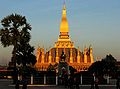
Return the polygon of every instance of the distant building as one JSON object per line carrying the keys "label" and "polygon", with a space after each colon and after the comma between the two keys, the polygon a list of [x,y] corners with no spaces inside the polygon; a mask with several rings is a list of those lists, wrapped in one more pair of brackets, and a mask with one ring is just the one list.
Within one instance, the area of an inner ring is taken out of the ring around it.
{"label": "distant building", "polygon": [[0,64],[0,71],[3,70],[7,70],[7,66],[1,66]]}
{"label": "distant building", "polygon": [[36,67],[38,71],[47,71],[47,69],[50,64],[55,65],[57,63],[59,63],[61,53],[62,53],[63,50],[66,56],[66,60],[65,60],[67,63],[78,71],[84,71],[88,69],[88,68],[94,61],[92,52],[93,50],[91,46],[88,48],[85,47],[84,49],[84,53],[83,51],[82,53],[79,47],[77,48],[74,47],[74,43],[71,40],[69,34],[69,27],[66,15],[66,7],[64,3],[62,11],[62,17],[60,27],[60,34],[57,42],[55,42],[55,44],[53,48],[49,48],[51,49],[48,51],[43,48],[38,47],[37,50],[36,59],[37,57],[37,62],[35,66]]}

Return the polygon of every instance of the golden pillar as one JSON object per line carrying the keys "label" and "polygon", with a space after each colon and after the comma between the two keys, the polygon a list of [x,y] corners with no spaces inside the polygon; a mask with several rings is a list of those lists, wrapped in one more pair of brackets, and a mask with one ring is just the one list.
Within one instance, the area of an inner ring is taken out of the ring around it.
{"label": "golden pillar", "polygon": [[90,47],[90,55],[91,63],[95,62],[94,61],[93,56],[92,50],[93,51],[92,47]]}
{"label": "golden pillar", "polygon": [[41,49],[42,51],[41,63],[44,63],[44,48]]}
{"label": "golden pillar", "polygon": [[77,63],[80,63],[80,48],[78,46],[77,55]]}
{"label": "golden pillar", "polygon": [[50,48],[49,55],[48,63],[51,63],[52,62],[51,58],[52,58],[51,54],[51,50]]}
{"label": "golden pillar", "polygon": [[56,62],[59,63],[59,59],[58,52],[58,48],[56,48]]}
{"label": "golden pillar", "polygon": [[70,63],[73,63],[73,57],[72,52],[72,48],[70,48]]}
{"label": "golden pillar", "polygon": [[87,63],[87,48],[85,46],[84,51],[84,63]]}

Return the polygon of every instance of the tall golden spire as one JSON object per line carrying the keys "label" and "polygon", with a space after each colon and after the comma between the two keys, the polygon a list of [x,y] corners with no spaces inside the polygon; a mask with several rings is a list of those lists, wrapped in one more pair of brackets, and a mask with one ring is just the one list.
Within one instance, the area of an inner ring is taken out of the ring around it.
{"label": "tall golden spire", "polygon": [[55,48],[65,48],[63,49],[68,48],[73,48],[74,46],[73,42],[71,42],[69,35],[69,28],[66,14],[66,8],[65,1],[63,6],[62,13],[62,17],[60,25],[60,34],[58,40],[55,44]]}
{"label": "tall golden spire", "polygon": [[65,3],[64,3],[62,11],[62,18],[60,26],[60,33],[62,34],[63,33],[67,35],[69,31],[68,20],[67,22],[66,11],[66,7]]}

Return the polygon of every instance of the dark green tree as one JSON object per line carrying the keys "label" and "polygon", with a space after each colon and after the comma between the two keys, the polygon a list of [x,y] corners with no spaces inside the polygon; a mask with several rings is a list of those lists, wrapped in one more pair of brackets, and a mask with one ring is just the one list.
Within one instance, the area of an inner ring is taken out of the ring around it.
{"label": "dark green tree", "polygon": [[115,74],[117,70],[116,63],[117,62],[115,58],[110,54],[108,55],[106,55],[106,57],[100,61],[97,61],[92,64],[89,68],[88,70],[92,73],[94,73],[99,76],[100,75],[104,76],[102,75],[106,74],[113,75],[113,72]]}
{"label": "dark green tree", "polygon": [[23,16],[16,14],[12,14],[8,16],[7,16],[1,20],[1,23],[3,27],[0,29],[0,40],[3,46],[6,47],[10,46],[11,44],[13,47],[12,56],[11,60],[13,64],[14,67],[16,67],[16,57],[17,49],[17,45],[22,45],[20,44],[24,42],[27,43],[29,42],[31,37],[29,31],[30,29],[31,31],[31,27],[27,22],[25,16]]}
{"label": "dark green tree", "polygon": [[107,56],[103,59],[102,60],[101,62],[103,63],[103,70],[104,74],[108,74],[111,75],[115,74],[117,71],[117,66],[116,65],[117,61],[110,53],[109,55],[105,55]]}
{"label": "dark green tree", "polygon": [[33,52],[34,52],[34,47],[32,47],[27,43],[22,43],[21,45],[17,45],[16,59],[18,59],[16,61],[19,66],[21,64],[23,66],[29,66],[27,65],[31,66],[29,65],[35,65],[36,61],[36,58]]}
{"label": "dark green tree", "polygon": [[[34,47],[30,46],[29,42],[31,37],[30,33],[29,31],[31,30],[31,26],[28,24],[26,19],[25,16],[23,16],[16,14],[12,14],[6,17],[2,20],[1,19],[1,23],[3,27],[3,28],[0,29],[0,38],[1,42],[4,47],[7,47],[11,45],[13,46],[12,56],[11,60],[13,64],[14,68],[15,71],[16,69],[16,62],[19,65],[21,65],[22,73],[21,71],[22,75],[26,75],[27,74],[25,73],[30,71],[28,66],[33,65],[36,63],[36,58],[34,54],[33,55]],[[13,72],[16,74],[16,71]]]}
{"label": "dark green tree", "polygon": [[101,75],[103,75],[103,63],[101,61],[97,61],[93,63],[88,69],[88,72],[89,70],[92,75],[93,73],[98,76]]}

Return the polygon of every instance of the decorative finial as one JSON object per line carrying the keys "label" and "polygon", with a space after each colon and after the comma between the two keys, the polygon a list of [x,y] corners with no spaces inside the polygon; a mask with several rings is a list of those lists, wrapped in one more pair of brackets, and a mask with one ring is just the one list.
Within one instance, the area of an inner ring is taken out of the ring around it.
{"label": "decorative finial", "polygon": [[66,1],[67,0],[64,0],[64,6]]}
{"label": "decorative finial", "polygon": [[67,9],[66,8],[65,0],[64,0],[63,7],[63,9]]}

